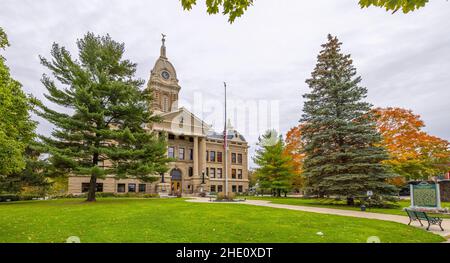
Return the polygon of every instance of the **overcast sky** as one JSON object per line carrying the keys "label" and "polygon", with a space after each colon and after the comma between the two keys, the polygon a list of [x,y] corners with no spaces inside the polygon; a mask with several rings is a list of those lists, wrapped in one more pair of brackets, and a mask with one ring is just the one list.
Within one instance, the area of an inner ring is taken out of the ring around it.
{"label": "overcast sky", "polygon": [[[181,87],[181,105],[193,103],[193,93],[201,94],[204,100],[222,100],[222,82],[227,80],[229,99],[247,102],[272,101],[279,103],[279,128],[283,134],[298,123],[303,102],[301,95],[309,90],[305,82],[313,69],[321,44],[325,42],[328,33],[338,36],[343,43],[343,52],[350,53],[369,93],[367,100],[376,106],[392,106],[408,108],[421,115],[427,126],[426,132],[450,140],[450,3],[444,0],[433,0],[424,8],[406,15],[400,12],[393,15],[379,8],[361,9],[357,6],[358,0],[332,0],[310,1],[286,0],[257,0],[244,16],[231,25],[227,23],[227,18],[221,15],[207,16],[203,0],[190,12],[183,11],[178,0],[38,0],[0,0],[0,24],[7,33],[11,44],[5,55],[13,76],[23,84],[25,91],[42,99],[44,91],[40,79],[45,70],[39,63],[38,55],[48,57],[52,43],[56,42],[68,48],[73,55],[77,55],[75,41],[88,31],[98,34],[110,34],[114,40],[126,43],[126,57],[138,64],[137,77],[147,80],[159,52],[161,33],[167,34],[167,55],[176,68]],[[242,132],[252,145],[252,153],[257,137],[244,128]],[[219,131],[222,127],[221,120],[208,118],[206,113],[205,118]],[[50,129],[48,124],[42,121],[37,132],[48,134]]]}

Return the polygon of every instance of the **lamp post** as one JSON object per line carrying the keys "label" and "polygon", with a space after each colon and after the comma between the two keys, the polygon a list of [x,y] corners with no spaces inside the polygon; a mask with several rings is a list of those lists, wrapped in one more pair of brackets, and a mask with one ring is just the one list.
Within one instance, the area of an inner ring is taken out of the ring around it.
{"label": "lamp post", "polygon": [[201,182],[202,185],[205,184],[205,172],[203,169],[202,174],[202,184]]}

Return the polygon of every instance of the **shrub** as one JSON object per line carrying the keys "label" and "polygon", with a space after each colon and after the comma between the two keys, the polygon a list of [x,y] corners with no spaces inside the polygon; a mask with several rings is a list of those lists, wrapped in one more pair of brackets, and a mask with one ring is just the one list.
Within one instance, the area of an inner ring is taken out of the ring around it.
{"label": "shrub", "polygon": [[96,192],[96,197],[116,197],[116,194],[115,193],[105,192],[98,192],[97,194]]}
{"label": "shrub", "polygon": [[1,194],[0,197],[0,202],[14,201],[18,201],[20,199],[19,195],[15,194]]}
{"label": "shrub", "polygon": [[36,199],[43,198],[45,197],[41,195],[25,194],[21,194],[19,197],[20,200],[32,200]]}
{"label": "shrub", "polygon": [[216,197],[217,202],[218,201],[220,201],[224,200],[225,196],[223,192],[219,192]]}
{"label": "shrub", "polygon": [[235,199],[235,195],[234,193],[230,193],[227,197],[223,192],[219,192],[221,193],[218,193],[216,197],[216,201],[222,201],[224,200],[229,201],[233,201]]}
{"label": "shrub", "polygon": [[160,197],[159,194],[155,193],[156,194],[144,194],[143,197],[146,198],[159,198]]}
{"label": "shrub", "polygon": [[233,201],[235,199],[236,195],[235,193],[229,193],[228,197],[227,195],[226,198],[228,201]]}

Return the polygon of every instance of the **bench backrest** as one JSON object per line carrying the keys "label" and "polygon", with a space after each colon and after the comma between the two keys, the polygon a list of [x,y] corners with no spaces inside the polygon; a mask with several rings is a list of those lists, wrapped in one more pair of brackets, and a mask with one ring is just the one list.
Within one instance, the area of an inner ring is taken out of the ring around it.
{"label": "bench backrest", "polygon": [[418,219],[415,213],[415,211],[407,209],[405,209],[409,217],[414,220],[417,219]]}
{"label": "bench backrest", "polygon": [[410,209],[405,209],[409,217],[414,220],[417,219],[424,220],[428,220],[428,217],[426,213],[425,212],[409,210]]}
{"label": "bench backrest", "polygon": [[414,211],[418,219],[424,220],[428,220],[428,217],[426,213],[425,212],[415,211]]}

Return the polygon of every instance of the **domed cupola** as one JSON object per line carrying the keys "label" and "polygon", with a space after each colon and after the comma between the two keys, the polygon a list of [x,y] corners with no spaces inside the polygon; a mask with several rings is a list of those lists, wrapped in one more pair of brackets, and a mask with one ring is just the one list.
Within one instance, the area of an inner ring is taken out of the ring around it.
{"label": "domed cupola", "polygon": [[160,51],[160,55],[151,71],[150,76],[147,87],[149,91],[153,93],[152,109],[157,112],[169,112],[174,111],[178,109],[178,104],[177,106],[179,90],[182,88],[179,86],[175,68],[172,64],[168,59],[166,55],[166,51],[165,40],[166,35],[162,34],[162,45]]}

